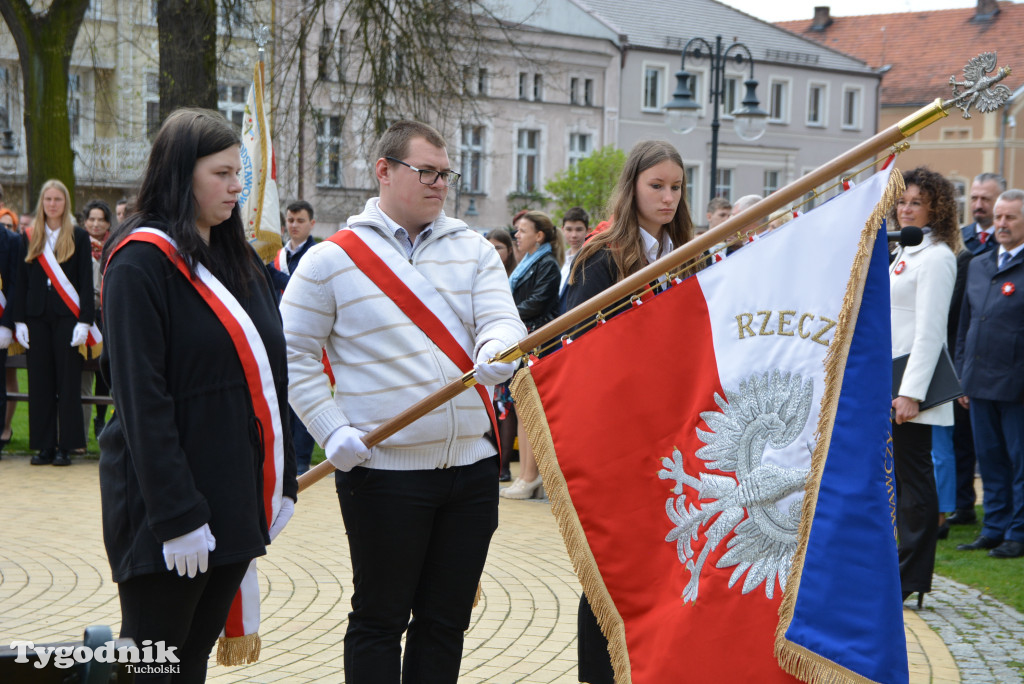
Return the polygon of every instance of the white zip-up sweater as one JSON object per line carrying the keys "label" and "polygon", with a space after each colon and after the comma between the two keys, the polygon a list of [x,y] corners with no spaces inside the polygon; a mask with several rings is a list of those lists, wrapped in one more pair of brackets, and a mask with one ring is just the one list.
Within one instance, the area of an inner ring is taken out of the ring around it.
{"label": "white zip-up sweater", "polygon": [[[280,304],[288,349],[290,405],[321,446],[333,431],[348,424],[366,433],[463,374],[400,309],[365,276],[339,246],[326,241],[310,249],[291,278]],[[462,322],[474,345],[470,353],[472,360],[486,341],[497,340],[506,348],[527,335],[513,301],[505,271],[492,245],[462,222],[442,215],[433,223],[431,234],[415,248],[409,261],[436,289]],[[372,448],[366,467],[390,470],[418,470],[471,464],[494,454],[494,446],[482,436],[491,427],[478,391],[468,390]],[[361,214],[348,219],[349,230],[375,232],[404,257],[404,250],[387,226],[375,198],[370,199]],[[321,347],[326,349],[337,382],[333,397],[321,364]]]}

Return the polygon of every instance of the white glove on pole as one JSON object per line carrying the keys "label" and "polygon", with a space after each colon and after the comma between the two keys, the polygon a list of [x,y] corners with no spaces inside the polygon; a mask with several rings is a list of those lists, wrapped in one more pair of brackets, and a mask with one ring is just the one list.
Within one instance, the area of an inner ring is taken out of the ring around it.
{"label": "white glove on pole", "polygon": [[346,473],[369,457],[369,451],[362,440],[363,432],[350,426],[344,426],[336,430],[330,435],[325,443],[324,448],[327,458],[336,469]]}
{"label": "white glove on pole", "polygon": [[15,337],[18,342],[23,348],[28,349],[29,347],[29,334],[27,324],[23,323],[15,323]]}
{"label": "white glove on pole", "polygon": [[198,529],[163,543],[163,555],[168,570],[176,569],[179,576],[185,576],[187,571],[188,578],[194,578],[198,572],[205,573],[208,568],[208,561],[209,553],[215,549],[216,543],[208,524],[205,524]]}
{"label": "white glove on pole", "polygon": [[12,341],[13,337],[13,333],[10,328],[4,326],[0,326],[0,349],[7,349]]}
{"label": "white glove on pole", "polygon": [[70,346],[73,347],[77,347],[86,343],[88,337],[90,326],[90,324],[78,322],[74,328],[72,334]]}
{"label": "white glove on pole", "polygon": [[290,497],[282,497],[280,509],[269,530],[269,535],[272,542],[284,528],[294,513],[295,501]]}
{"label": "white glove on pole", "polygon": [[507,347],[497,340],[491,340],[484,344],[478,353],[475,367],[475,378],[480,385],[495,386],[511,378],[515,370],[516,362],[503,362],[487,363],[491,358],[504,350]]}

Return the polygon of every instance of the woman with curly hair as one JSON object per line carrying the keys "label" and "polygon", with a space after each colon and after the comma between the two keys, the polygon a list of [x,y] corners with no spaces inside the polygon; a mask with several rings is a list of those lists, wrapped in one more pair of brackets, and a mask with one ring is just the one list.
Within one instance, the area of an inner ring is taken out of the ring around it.
{"label": "woman with curly hair", "polygon": [[918,226],[926,232],[921,245],[906,247],[898,252],[890,268],[892,358],[910,354],[897,395],[892,401],[893,419],[892,433],[898,507],[897,522],[900,573],[904,600],[917,591],[919,607],[925,593],[930,591],[938,532],[938,497],[932,457],[932,425],[953,425],[953,411],[951,402],[921,412],[920,403],[925,397],[947,335],[948,312],[956,275],[956,254],[963,249],[962,236],[956,221],[953,185],[938,173],[920,167],[904,173],[906,190],[898,201],[894,217],[897,227]]}

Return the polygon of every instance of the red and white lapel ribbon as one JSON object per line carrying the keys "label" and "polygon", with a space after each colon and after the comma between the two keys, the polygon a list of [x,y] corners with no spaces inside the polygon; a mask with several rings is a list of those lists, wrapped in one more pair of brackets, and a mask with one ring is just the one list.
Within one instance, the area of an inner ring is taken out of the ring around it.
{"label": "red and white lapel ribbon", "polygon": [[[78,293],[59,264],[55,255],[48,243],[44,243],[44,248],[38,261],[58,294],[77,320],[80,315],[81,306]],[[89,329],[89,333],[86,344],[91,347],[102,342],[102,336],[97,326],[93,322]]]}

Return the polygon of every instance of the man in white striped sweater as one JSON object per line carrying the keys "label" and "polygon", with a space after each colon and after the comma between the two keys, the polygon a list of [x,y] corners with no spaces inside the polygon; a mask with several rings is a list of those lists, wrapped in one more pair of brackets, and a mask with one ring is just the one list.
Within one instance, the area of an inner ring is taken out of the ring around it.
{"label": "man in white striped sweater", "polygon": [[[487,361],[526,335],[512,299],[505,270],[492,246],[463,222],[445,216],[442,209],[450,186],[456,182],[441,133],[420,122],[402,121],[391,126],[378,143],[375,172],[381,191],[345,229],[308,252],[289,281],[281,306],[288,346],[291,405],[337,469],[336,486],[349,542],[355,584],[344,651],[345,678],[347,683],[457,682],[465,632],[491,537],[497,526],[498,463],[493,444],[484,436],[491,424],[483,402],[476,390],[464,393],[367,451],[360,437],[405,408],[462,375],[458,366],[475,362],[477,380],[487,386],[510,378],[514,365]],[[413,309],[396,303],[395,294],[405,286],[443,326],[431,326]],[[333,397],[321,370],[321,347],[326,348],[337,382]],[[401,653],[401,636],[407,631],[404,659]]]}

